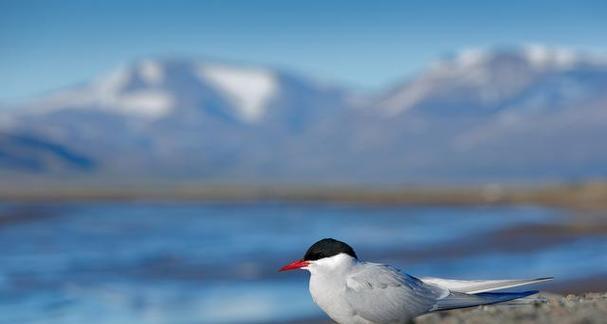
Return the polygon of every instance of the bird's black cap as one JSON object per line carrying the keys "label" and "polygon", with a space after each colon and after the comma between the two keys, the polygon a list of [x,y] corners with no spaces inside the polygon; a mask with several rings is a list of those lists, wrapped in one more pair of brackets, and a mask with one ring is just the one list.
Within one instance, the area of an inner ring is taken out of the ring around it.
{"label": "bird's black cap", "polygon": [[308,250],[305,255],[303,260],[308,261],[312,261],[321,259],[326,257],[330,257],[342,253],[349,255],[354,258],[357,259],[356,253],[354,251],[352,247],[345,243],[331,238],[325,238],[313,244]]}

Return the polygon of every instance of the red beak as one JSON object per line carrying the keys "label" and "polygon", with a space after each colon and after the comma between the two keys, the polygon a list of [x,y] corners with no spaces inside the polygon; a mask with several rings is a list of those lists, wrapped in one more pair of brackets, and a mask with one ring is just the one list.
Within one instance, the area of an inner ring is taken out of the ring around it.
{"label": "red beak", "polygon": [[308,266],[311,263],[302,259],[300,260],[298,260],[286,265],[279,269],[279,271],[286,271],[298,269]]}

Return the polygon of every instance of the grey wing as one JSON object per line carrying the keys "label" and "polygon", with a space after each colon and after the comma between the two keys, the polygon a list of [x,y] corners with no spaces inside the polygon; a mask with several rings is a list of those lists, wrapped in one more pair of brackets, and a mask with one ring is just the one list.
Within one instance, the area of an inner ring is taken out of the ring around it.
{"label": "grey wing", "polygon": [[346,287],[345,298],[357,315],[369,321],[379,323],[407,322],[414,317],[427,312],[433,308],[437,300],[450,294],[447,289],[425,284],[416,278],[400,272],[396,269],[382,264],[365,263],[350,274],[346,280]]}

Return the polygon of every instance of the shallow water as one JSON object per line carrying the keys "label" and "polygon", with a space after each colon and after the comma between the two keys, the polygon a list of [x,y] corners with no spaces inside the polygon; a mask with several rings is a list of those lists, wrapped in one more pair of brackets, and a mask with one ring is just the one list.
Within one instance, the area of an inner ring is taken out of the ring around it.
{"label": "shallow water", "polygon": [[[477,241],[480,247],[488,234],[527,224],[548,224],[568,221],[563,211],[528,206],[510,207],[368,207],[341,205],[264,203],[256,204],[126,203],[75,203],[63,205],[35,206],[11,204],[0,205],[0,245],[0,321],[11,323],[226,323],[279,321],[317,316],[320,312],[311,301],[307,289],[307,276],[304,272],[276,273],[280,266],[302,256],[310,244],[323,237],[334,237],[351,243],[363,259],[394,263],[411,274],[464,278],[506,278],[554,275],[563,281],[607,272],[607,236],[593,236],[534,248],[512,251],[506,246],[498,246],[492,250],[466,251],[458,253],[432,253],[434,247]],[[408,253],[421,250],[429,252],[411,259]]]}

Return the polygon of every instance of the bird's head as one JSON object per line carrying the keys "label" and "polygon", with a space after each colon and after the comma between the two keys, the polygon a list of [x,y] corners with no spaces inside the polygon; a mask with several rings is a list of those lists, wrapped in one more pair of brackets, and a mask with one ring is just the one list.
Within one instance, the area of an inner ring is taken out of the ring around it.
{"label": "bird's head", "polygon": [[321,268],[325,269],[338,268],[350,264],[358,259],[352,247],[345,243],[331,238],[325,238],[315,243],[308,249],[303,258],[295,261],[282,267],[279,271],[285,271],[299,269],[304,269],[313,272],[317,269]]}

